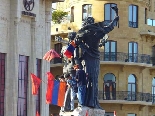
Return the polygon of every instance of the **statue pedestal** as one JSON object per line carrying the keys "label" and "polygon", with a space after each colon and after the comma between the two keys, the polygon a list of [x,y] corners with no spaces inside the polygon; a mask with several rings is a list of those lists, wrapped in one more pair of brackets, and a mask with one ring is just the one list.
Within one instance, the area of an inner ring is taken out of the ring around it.
{"label": "statue pedestal", "polygon": [[[62,116],[104,116],[105,112],[105,110],[98,109],[94,109],[89,107],[78,107],[72,112],[64,112],[66,113],[60,112],[60,114],[58,115]],[[86,114],[87,112],[87,115]]]}

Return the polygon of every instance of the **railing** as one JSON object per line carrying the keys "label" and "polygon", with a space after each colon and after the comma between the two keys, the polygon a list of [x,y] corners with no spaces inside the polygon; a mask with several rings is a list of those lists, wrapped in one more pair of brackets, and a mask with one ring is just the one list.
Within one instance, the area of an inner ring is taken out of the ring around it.
{"label": "railing", "polygon": [[138,22],[134,22],[130,21],[128,22],[129,26],[130,27],[137,28],[138,26]]}
{"label": "railing", "polygon": [[125,62],[129,62],[142,63],[151,64],[152,62],[151,56],[150,55],[142,54],[133,53],[135,54],[131,53],[133,54],[126,53],[116,52],[103,52],[101,53],[100,54],[100,61],[114,61]]}
{"label": "railing", "polygon": [[63,63],[63,59],[61,58],[55,58],[51,60],[51,64]]}
{"label": "railing", "polygon": [[[140,63],[153,64],[151,63],[155,64],[155,57],[151,57],[150,55],[142,54],[131,54],[127,53],[115,52],[101,52],[100,55],[100,61],[108,61],[123,62],[129,62]],[[53,64],[59,63],[63,63],[63,59],[61,58],[55,58],[50,62]]]}
{"label": "railing", "polygon": [[142,101],[155,103],[155,94],[146,93],[138,92],[124,91],[109,92],[105,92],[99,91],[98,95],[98,99],[101,100],[119,100],[134,101]]}

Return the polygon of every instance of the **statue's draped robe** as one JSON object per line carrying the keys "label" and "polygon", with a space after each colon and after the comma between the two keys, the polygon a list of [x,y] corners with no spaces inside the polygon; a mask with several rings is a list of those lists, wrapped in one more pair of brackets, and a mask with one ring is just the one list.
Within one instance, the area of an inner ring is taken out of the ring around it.
{"label": "statue's draped robe", "polygon": [[112,23],[109,26],[105,27],[101,24],[103,24],[102,22],[88,25],[84,27],[80,30],[79,30],[75,39],[76,44],[82,49],[83,53],[82,57],[85,62],[86,69],[86,73],[88,73],[88,81],[86,93],[85,102],[85,106],[96,108],[101,108],[98,101],[98,78],[100,67],[100,53],[98,49],[99,48],[100,38],[101,40],[104,36],[104,35],[108,33],[114,29],[114,26],[116,22],[115,18]]}

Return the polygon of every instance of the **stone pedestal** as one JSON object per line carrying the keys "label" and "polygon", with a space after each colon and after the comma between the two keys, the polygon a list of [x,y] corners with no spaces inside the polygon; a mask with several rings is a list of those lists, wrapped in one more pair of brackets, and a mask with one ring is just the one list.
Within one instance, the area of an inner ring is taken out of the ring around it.
{"label": "stone pedestal", "polygon": [[[104,116],[105,112],[105,110],[97,109],[95,109],[87,107],[78,107],[72,112],[64,112],[66,113],[60,112],[60,114],[58,115],[63,116]],[[86,115],[87,112],[88,115]]]}

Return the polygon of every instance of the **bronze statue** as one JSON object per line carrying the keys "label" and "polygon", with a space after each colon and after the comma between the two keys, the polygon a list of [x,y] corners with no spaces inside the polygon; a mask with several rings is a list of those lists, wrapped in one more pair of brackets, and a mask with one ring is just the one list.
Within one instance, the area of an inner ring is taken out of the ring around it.
{"label": "bronze statue", "polygon": [[80,49],[78,48],[79,46],[82,50],[82,54],[80,58],[78,58],[79,56],[78,52],[74,52],[77,53],[74,55],[75,61],[75,63],[79,63],[81,66],[81,61],[84,60],[85,68],[85,70],[88,75],[88,80],[86,93],[85,102],[85,106],[102,109],[99,104],[98,99],[98,78],[100,67],[100,53],[98,49],[99,47],[100,42],[105,35],[106,34],[113,30],[119,19],[119,17],[117,11],[118,11],[117,7],[113,7],[113,8],[116,12],[116,15],[114,19],[108,26],[104,26],[103,23],[105,22],[94,23],[94,19],[93,17],[89,17],[84,20],[83,27],[78,31],[76,36],[75,39],[74,39],[77,46],[76,48],[76,50]]}
{"label": "bronze statue", "polygon": [[[86,91],[85,104],[83,105],[94,108],[102,109],[99,104],[98,99],[98,78],[100,67],[100,53],[98,49],[99,47],[104,46],[105,39],[104,41],[103,38],[103,37],[111,31],[113,30],[115,25],[118,24],[119,18],[118,14],[118,10],[117,6],[111,8],[116,11],[116,15],[113,21],[107,26],[104,25],[104,21],[102,22],[94,23],[94,18],[92,17],[87,17],[84,21],[81,29],[77,32],[75,38],[74,36],[70,36],[71,40],[75,41],[76,47],[74,53],[73,58],[71,62],[70,68],[67,67],[67,65],[63,67],[71,70],[69,71],[71,74],[72,66],[75,64],[77,64],[81,66],[81,68],[83,68],[88,75],[87,80],[87,86]],[[79,50],[80,48],[82,52],[80,56],[79,54]],[[72,35],[71,32],[70,35]]]}

